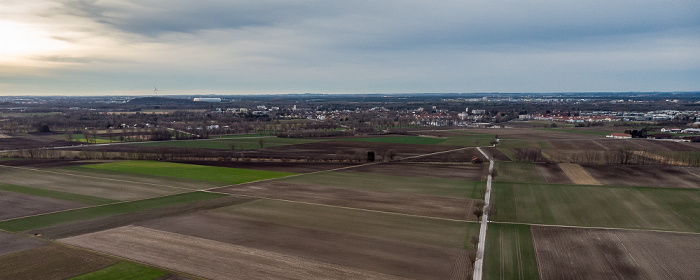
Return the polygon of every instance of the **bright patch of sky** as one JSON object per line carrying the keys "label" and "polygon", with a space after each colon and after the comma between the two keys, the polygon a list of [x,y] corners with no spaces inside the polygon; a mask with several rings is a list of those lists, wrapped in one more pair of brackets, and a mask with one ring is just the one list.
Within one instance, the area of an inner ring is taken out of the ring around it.
{"label": "bright patch of sky", "polygon": [[155,85],[164,94],[330,93],[501,92],[614,91],[700,91],[700,1],[511,1],[423,1],[401,0],[381,1],[259,0],[252,1],[218,0],[187,1],[183,0],[136,1],[132,0],[0,0],[0,95],[40,94],[44,95],[151,94]]}

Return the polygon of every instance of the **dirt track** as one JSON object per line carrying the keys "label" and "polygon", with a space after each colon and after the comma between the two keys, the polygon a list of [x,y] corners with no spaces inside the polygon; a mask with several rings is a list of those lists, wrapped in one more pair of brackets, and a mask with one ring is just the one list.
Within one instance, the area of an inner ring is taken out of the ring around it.
{"label": "dirt track", "polygon": [[352,279],[398,279],[399,277],[358,269],[354,269],[342,266],[236,245],[194,237],[134,226],[128,226],[100,232],[59,240],[66,243],[105,252],[166,268],[212,279]]}
{"label": "dirt track", "polygon": [[348,189],[318,186],[294,184],[272,181],[233,186],[214,190],[214,191],[227,193],[269,198],[291,200],[322,204],[383,211],[462,220],[477,220],[476,216],[469,211],[476,200],[465,198],[457,198],[417,195],[400,193],[377,192],[373,191]]}
{"label": "dirt track", "polygon": [[225,214],[209,212],[201,212],[188,215],[145,222],[137,225],[226,243],[271,252],[360,269],[419,279],[445,279],[452,271],[454,261],[462,250],[412,243],[392,241],[373,238],[277,224],[233,217]]}

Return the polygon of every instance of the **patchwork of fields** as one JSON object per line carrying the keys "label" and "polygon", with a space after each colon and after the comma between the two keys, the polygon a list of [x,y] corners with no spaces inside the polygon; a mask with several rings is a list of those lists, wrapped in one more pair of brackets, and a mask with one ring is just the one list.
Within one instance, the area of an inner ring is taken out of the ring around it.
{"label": "patchwork of fields", "polygon": [[[287,139],[264,136],[227,138],[203,141],[179,141],[118,145],[146,148],[168,147],[242,152],[261,158],[290,158],[298,160],[237,161],[228,160],[134,161],[1,161],[0,171],[0,279],[190,279],[275,279],[470,279],[482,211],[490,211],[483,266],[484,279],[691,279],[700,274],[696,264],[700,261],[700,168],[684,166],[644,166],[514,161],[518,149],[541,149],[548,157],[590,149],[611,151],[627,145],[671,152],[691,151],[696,145],[601,139],[601,132],[579,133],[570,129],[526,130],[483,130],[420,131],[421,136],[400,136],[336,139]],[[483,209],[488,164],[470,164],[472,157],[484,157],[474,146],[488,146],[498,136],[499,145],[482,149],[497,160],[490,198],[491,208]],[[366,163],[333,159],[337,157],[348,159],[371,150],[381,157],[392,150],[401,161]],[[324,161],[299,160],[326,157]]]}

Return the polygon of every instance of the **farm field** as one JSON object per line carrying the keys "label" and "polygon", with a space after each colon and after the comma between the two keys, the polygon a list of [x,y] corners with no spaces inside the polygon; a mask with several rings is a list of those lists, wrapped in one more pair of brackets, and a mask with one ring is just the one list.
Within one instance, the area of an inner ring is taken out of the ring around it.
{"label": "farm field", "polygon": [[65,211],[11,220],[0,222],[0,229],[11,231],[21,231],[55,225],[63,223],[93,218],[97,217],[127,213],[150,209],[174,204],[185,203],[220,197],[226,195],[201,192],[186,193],[143,200],[137,201],[119,203]]}
{"label": "farm field", "polygon": [[277,161],[215,161],[191,160],[189,161],[172,161],[177,163],[203,165],[206,166],[214,166],[234,168],[241,168],[265,171],[271,171],[295,173],[306,173],[322,171],[353,166],[361,164],[356,162],[322,162],[300,161],[289,162]]}
{"label": "farm field", "polygon": [[0,221],[10,219],[26,216],[64,210],[86,206],[86,204],[45,197],[35,196],[19,193],[0,190],[0,205],[2,206],[0,209]]}
{"label": "farm field", "polygon": [[423,177],[401,176],[388,175],[371,173],[330,171],[280,179],[276,181],[298,184],[306,184],[342,188],[368,190],[390,192],[399,192],[437,196],[479,198],[483,195],[479,192],[479,187],[484,185],[482,182],[469,182],[464,180],[454,179],[442,179],[436,182],[435,178]]}
{"label": "farm field", "polygon": [[64,192],[55,191],[43,189],[20,186],[0,183],[0,191],[6,191],[25,194],[33,196],[52,198],[65,201],[69,201],[89,205],[98,205],[111,203],[118,202],[117,200],[108,199],[97,197],[77,194]]}
{"label": "farm field", "polygon": [[135,200],[179,193],[195,189],[198,186],[180,187],[175,187],[164,184],[159,184],[143,183],[131,180],[111,179],[106,178],[100,175],[90,174],[67,174],[60,170],[41,170],[18,168],[4,167],[0,167],[0,182],[8,184],[24,186],[39,189],[97,197],[114,200]]}
{"label": "farm field", "polygon": [[474,234],[478,234],[478,224],[464,221],[440,219],[425,217],[404,215],[329,206],[262,199],[248,203],[235,205],[216,209],[211,211],[229,215],[233,217],[256,220],[290,226],[308,228],[345,234],[350,234],[375,238],[453,248],[465,248],[469,247],[468,238]]}
{"label": "farm field", "polygon": [[535,163],[525,162],[499,162],[494,165],[494,169],[498,171],[494,178],[494,182],[512,182],[545,183],[545,179],[540,172]]}
{"label": "farm field", "polygon": [[335,139],[338,141],[346,141],[369,142],[390,143],[401,144],[405,144],[428,145],[436,145],[448,140],[444,138],[432,137],[410,136],[391,136],[389,137],[378,137],[356,138],[349,138]]}
{"label": "farm field", "polygon": [[688,232],[700,232],[700,191],[691,189],[645,188],[602,186],[585,186],[541,184],[494,183],[491,196],[491,202],[496,208],[498,212],[490,217],[495,221],[558,225],[569,225],[599,227],[666,230]]}
{"label": "farm field", "polygon": [[485,178],[487,170],[487,164],[445,164],[441,163],[437,164],[429,163],[412,163],[408,162],[398,163],[389,162],[380,164],[370,165],[366,165],[354,168],[339,170],[340,172],[363,173],[367,176],[374,176],[366,173],[374,173],[394,176],[411,177],[425,177],[445,179],[458,179],[470,181],[480,181]]}
{"label": "farm field", "polygon": [[441,279],[448,278],[453,269],[458,254],[464,250],[457,248],[446,248],[407,242],[400,242],[357,235],[350,233],[339,233],[304,227],[291,226],[250,219],[236,218],[224,213],[202,212],[184,216],[160,219],[136,224],[144,227],[227,243],[233,245],[316,261],[352,268],[418,279]]}
{"label": "farm field", "polygon": [[118,262],[117,260],[103,255],[57,245],[44,245],[35,248],[0,256],[0,279],[51,279],[60,280],[81,275],[108,267]]}
{"label": "farm field", "polygon": [[[376,279],[397,279],[389,275],[344,267],[336,265],[294,257],[210,240],[134,226],[129,226],[60,240],[66,243],[101,251],[170,269],[174,269],[212,279],[231,279],[235,278],[256,279],[282,278],[295,279],[324,278],[345,279],[349,278]],[[184,255],[191,256],[185,259],[172,257]],[[193,252],[197,253],[192,257]]]}
{"label": "farm field", "polygon": [[88,165],[83,167],[93,169],[135,173],[139,174],[163,176],[218,182],[229,184],[237,184],[294,175],[294,173],[231,168],[209,166],[151,161],[123,161],[118,162]]}
{"label": "farm field", "polygon": [[[27,250],[48,244],[47,242],[35,239],[31,239],[14,234],[0,231],[0,244],[3,244],[0,247],[0,256],[22,251]],[[0,269],[2,266],[0,263]]]}
{"label": "farm field", "polygon": [[369,190],[349,189],[271,181],[260,182],[215,189],[213,191],[245,196],[285,200],[319,204],[381,211],[460,220],[477,220],[476,216],[470,211],[480,200],[465,198],[430,196],[396,192],[384,192]]}
{"label": "farm field", "polygon": [[487,239],[485,252],[484,269],[484,279],[539,279],[538,266],[529,225],[518,225],[490,223],[487,232]]}
{"label": "farm field", "polygon": [[628,165],[583,165],[586,171],[592,175],[597,180],[606,185],[635,186],[660,187],[671,188],[691,188],[696,189],[700,188],[700,167],[661,166],[648,166],[642,165],[638,166]]}
{"label": "farm field", "polygon": [[71,278],[70,280],[118,280],[122,279],[141,280],[150,280],[168,275],[165,271],[128,262],[119,262],[119,263],[103,269],[79,276]]}
{"label": "farm field", "polygon": [[546,183],[555,184],[573,184],[573,183],[560,167],[559,164],[553,163],[536,163],[536,164]]}
{"label": "farm field", "polygon": [[594,178],[582,167],[578,164],[572,163],[559,163],[558,165],[563,172],[574,184],[583,185],[603,185],[598,180]]}
{"label": "farm field", "polygon": [[697,264],[700,259],[700,236],[696,234],[688,234],[619,230],[583,229],[533,226],[532,230],[542,279],[694,279],[698,274]]}
{"label": "farm field", "polygon": [[[251,137],[237,136],[239,137],[223,138],[217,138],[202,140],[183,140],[163,141],[132,144],[138,146],[163,147],[198,148],[211,149],[231,150],[233,145],[234,150],[248,150],[282,146],[317,142],[322,140],[291,138],[280,138],[268,136],[249,136]],[[262,148],[260,144],[262,140]]]}

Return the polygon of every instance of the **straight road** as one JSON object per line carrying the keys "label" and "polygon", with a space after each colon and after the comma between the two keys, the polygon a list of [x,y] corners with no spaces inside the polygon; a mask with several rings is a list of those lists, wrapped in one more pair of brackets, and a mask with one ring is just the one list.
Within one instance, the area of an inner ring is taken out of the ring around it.
{"label": "straight road", "polygon": [[484,201],[484,210],[482,216],[479,237],[479,242],[477,248],[477,253],[475,262],[474,267],[473,280],[482,280],[484,255],[486,234],[488,222],[488,211],[485,211],[489,205],[491,188],[492,182],[492,175],[494,164],[494,160],[482,151],[480,147],[476,147],[484,156],[484,157],[490,161],[486,190]]}

